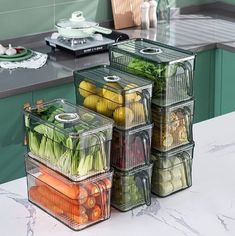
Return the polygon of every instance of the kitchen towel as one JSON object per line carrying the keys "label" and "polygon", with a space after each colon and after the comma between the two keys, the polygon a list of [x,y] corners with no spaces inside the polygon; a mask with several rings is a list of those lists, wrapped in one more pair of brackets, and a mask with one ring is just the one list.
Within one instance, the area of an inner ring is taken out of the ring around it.
{"label": "kitchen towel", "polygon": [[37,69],[41,67],[46,63],[48,56],[49,55],[45,54],[39,52],[33,51],[33,56],[28,59],[20,61],[15,62],[5,61],[0,61],[0,67],[6,69],[27,68],[28,69]]}

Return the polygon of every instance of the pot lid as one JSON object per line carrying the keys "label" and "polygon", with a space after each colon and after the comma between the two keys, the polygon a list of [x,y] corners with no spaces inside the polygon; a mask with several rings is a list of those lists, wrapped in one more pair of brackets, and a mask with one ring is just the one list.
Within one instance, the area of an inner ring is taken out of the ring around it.
{"label": "pot lid", "polygon": [[58,27],[68,29],[80,29],[89,28],[91,27],[98,26],[98,23],[96,22],[90,21],[86,21],[84,17],[82,12],[80,11],[75,11],[77,12],[73,12],[70,18],[66,19],[68,18],[58,20],[55,25]]}

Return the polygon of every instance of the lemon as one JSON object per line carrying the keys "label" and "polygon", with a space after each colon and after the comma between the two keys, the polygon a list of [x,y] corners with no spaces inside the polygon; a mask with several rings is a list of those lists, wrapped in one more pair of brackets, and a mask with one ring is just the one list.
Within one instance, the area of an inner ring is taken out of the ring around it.
{"label": "lemon", "polygon": [[82,81],[79,85],[79,92],[81,96],[86,97],[92,94],[95,94],[96,92],[96,87],[95,85],[91,83],[86,81]]}
{"label": "lemon", "polygon": [[93,95],[90,95],[85,98],[83,103],[84,107],[85,107],[92,110],[96,111],[96,106],[98,102],[100,99],[100,97],[96,95],[92,94]]}
{"label": "lemon", "polygon": [[[126,93],[125,96],[125,100],[127,103],[134,102],[139,100],[139,97],[137,93],[136,92],[132,92],[130,93]],[[138,86],[136,84],[132,83],[124,87],[124,90],[130,90],[134,88],[137,88]]]}
{"label": "lemon", "polygon": [[[122,88],[120,84],[116,82],[107,82],[104,86],[102,90],[103,90],[103,95],[106,91],[110,91],[121,90]],[[110,88],[113,88],[113,90],[110,90]]]}
{"label": "lemon", "polygon": [[100,99],[96,105],[96,110],[97,112],[106,116],[110,117],[112,116],[112,112],[108,107],[108,103],[106,99]]}
{"label": "lemon", "polygon": [[144,106],[143,104],[139,102],[135,102],[135,103],[130,104],[130,109],[133,111],[134,115],[134,122],[138,123],[139,124],[145,122],[145,115]]}
{"label": "lemon", "polygon": [[113,114],[113,118],[117,125],[122,126],[130,126],[134,118],[134,116],[133,112],[130,108],[124,107],[120,107],[116,109]]}

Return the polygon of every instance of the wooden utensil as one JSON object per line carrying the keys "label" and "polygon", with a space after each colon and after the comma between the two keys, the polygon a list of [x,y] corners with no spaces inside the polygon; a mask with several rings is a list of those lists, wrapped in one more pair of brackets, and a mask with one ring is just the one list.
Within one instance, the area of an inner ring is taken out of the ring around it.
{"label": "wooden utensil", "polygon": [[144,1],[142,0],[112,0],[112,7],[114,22],[115,29],[119,29],[131,27],[140,25],[140,4]]}

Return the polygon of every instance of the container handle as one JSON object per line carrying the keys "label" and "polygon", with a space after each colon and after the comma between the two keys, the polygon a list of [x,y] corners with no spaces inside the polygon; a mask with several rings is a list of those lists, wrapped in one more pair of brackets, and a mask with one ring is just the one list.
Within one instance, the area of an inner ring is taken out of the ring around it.
{"label": "container handle", "polygon": [[191,110],[186,106],[182,109],[184,109],[184,118],[186,127],[187,133],[189,140],[190,141],[192,141],[192,117]]}
{"label": "container handle", "polygon": [[80,117],[77,113],[59,113],[61,114],[57,114],[55,117],[56,120],[63,123],[72,123],[77,121],[81,118]]}
{"label": "container handle", "polygon": [[141,49],[140,52],[141,54],[148,55],[155,55],[160,54],[164,51],[160,48],[154,47],[146,47],[148,48]]}
{"label": "container handle", "polygon": [[149,175],[146,173],[147,172],[143,170],[143,171],[136,176],[137,177],[139,177],[141,181],[143,187],[144,195],[145,202],[147,206],[150,206],[151,204],[150,190],[151,188],[149,179]]}
{"label": "container handle", "polygon": [[139,92],[136,93],[142,97],[142,98],[144,109],[145,116],[146,118],[146,122],[147,124],[151,123],[151,104],[150,99],[151,101],[150,95],[148,91],[149,90],[144,89],[141,93]]}
{"label": "container handle", "polygon": [[189,165],[188,161],[191,161],[190,158],[191,160],[191,157],[188,152],[184,151],[183,151],[180,158],[182,159],[185,173],[186,181],[189,186],[191,186],[192,182],[192,178],[190,177],[189,176],[188,168],[190,168],[190,174],[191,172],[191,165]]}
{"label": "container handle", "polygon": [[189,92],[189,95],[192,96],[193,94],[193,84],[192,86],[193,80],[193,72],[191,64],[187,61],[183,63],[182,62],[178,64],[184,69],[184,71],[186,78],[187,87]]}
{"label": "container handle", "polygon": [[135,136],[135,140],[138,136],[140,138],[142,142],[142,146],[144,151],[144,154],[145,164],[149,164],[148,160],[149,160],[148,158],[150,154],[150,140],[149,135],[147,131],[143,131],[139,133]]}

